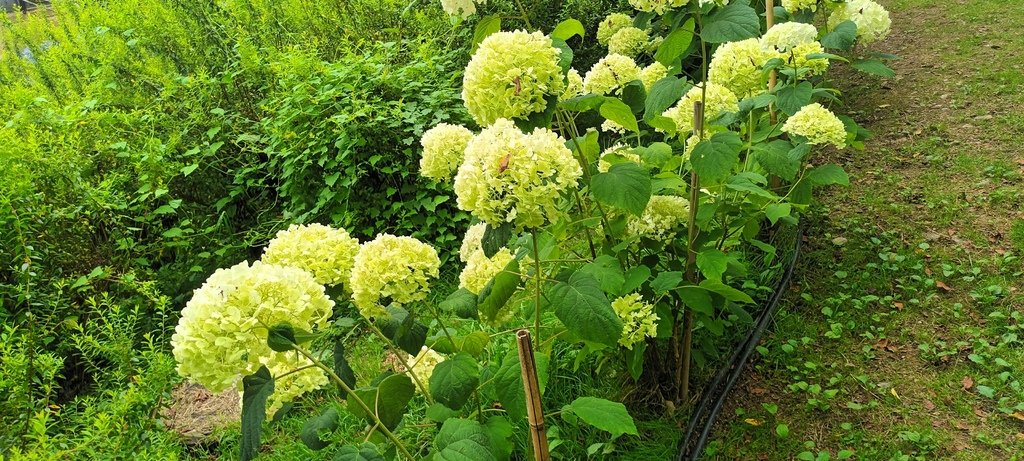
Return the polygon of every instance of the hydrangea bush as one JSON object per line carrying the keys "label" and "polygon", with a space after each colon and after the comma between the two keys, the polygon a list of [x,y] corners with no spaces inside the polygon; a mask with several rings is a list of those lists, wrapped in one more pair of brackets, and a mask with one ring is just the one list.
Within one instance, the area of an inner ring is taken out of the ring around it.
{"label": "hydrangea bush", "polygon": [[[367,422],[366,439],[377,443],[341,447],[339,454],[379,460],[381,450],[392,449],[402,459],[505,459],[525,449],[512,434],[528,430],[519,358],[513,348],[513,331],[528,329],[539,364],[548,364],[555,344],[575,349],[577,366],[592,359],[650,387],[674,407],[691,402],[689,364],[714,356],[713,339],[748,323],[762,288],[750,272],[777,260],[772,236],[780,227],[796,225],[815,188],[849,183],[841,167],[825,164],[818,149],[862,148],[867,132],[829,108],[841,95],[823,79],[830,67],[844,65],[882,77],[892,75],[884,61],[895,57],[866,52],[861,45],[884,38],[891,26],[885,9],[871,1],[785,1],[772,12],[779,23],[765,28],[759,12],[746,0],[629,0],[636,11],[611,12],[592,32],[570,18],[549,31],[533,30],[528,9],[504,11],[505,3],[442,0],[455,24],[474,20],[476,43],[463,80],[462,97],[477,126],[438,125],[424,133],[420,174],[431,181],[453,182],[458,206],[475,218],[462,240],[458,291],[431,294],[441,270],[436,250],[410,237],[382,234],[360,246],[345,230],[316,225],[294,226],[269,243],[263,261],[218,271],[197,291],[184,312],[173,343],[181,374],[216,390],[234,387],[243,392],[243,460],[255,455],[262,418],[288,401],[331,382],[341,390],[346,409]],[[589,424],[618,436],[639,435],[627,409],[620,403],[583,396],[561,410],[566,424]],[[355,376],[346,359],[344,332],[361,332],[385,343],[398,366],[380,377]],[[320,438],[338,424],[333,408],[308,423],[301,437],[313,450],[331,446]],[[574,69],[572,44],[593,40],[607,47],[608,54],[589,69]],[[437,431],[431,445],[402,439],[393,431],[426,418]],[[427,414],[407,414],[413,398],[424,400]],[[503,32],[502,20],[521,21]],[[328,322],[353,312],[354,320]],[[327,296],[324,285],[343,286]]]}

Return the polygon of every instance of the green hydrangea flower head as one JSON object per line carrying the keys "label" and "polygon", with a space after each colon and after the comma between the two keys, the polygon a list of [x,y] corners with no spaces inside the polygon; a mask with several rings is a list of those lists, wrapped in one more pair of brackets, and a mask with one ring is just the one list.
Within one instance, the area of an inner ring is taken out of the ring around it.
{"label": "green hydrangea flower head", "polygon": [[818,41],[814,41],[800,44],[791,49],[789,53],[782,56],[791,67],[802,68],[809,70],[806,75],[821,75],[825,73],[829,66],[829,60],[826,58],[809,58],[809,55],[826,52],[823,47]]}
{"label": "green hydrangea flower head", "polygon": [[464,20],[476,12],[475,0],[440,0],[442,8],[449,16],[458,17]]}
{"label": "green hydrangea flower head", "polygon": [[782,0],[781,5],[787,12],[794,13],[803,10],[816,11],[818,0]]}
{"label": "green hydrangea flower head", "polygon": [[[668,9],[682,6],[687,4],[690,0],[629,0],[630,5],[639,11],[648,12],[654,12],[660,15],[665,13]],[[701,0],[702,4],[707,0]],[[726,2],[729,0],[721,0]]]}
{"label": "green hydrangea flower head", "polygon": [[565,90],[558,100],[565,101],[584,94],[583,79],[582,77],[576,69],[570,69],[566,76],[566,81],[567,81]]}
{"label": "green hydrangea flower head", "polygon": [[662,64],[658,62],[654,62],[641,70],[639,77],[639,79],[643,82],[645,89],[649,91],[655,83],[668,75],[668,69]]}
{"label": "green hydrangea flower head", "polygon": [[343,228],[335,228],[316,223],[303,225],[292,224],[285,230],[280,230],[267,246],[261,259],[264,263],[298,268],[310,272],[318,283],[328,286],[342,285],[348,281],[356,253],[359,251],[359,242]]}
{"label": "green hydrangea flower head", "polygon": [[350,284],[353,293],[352,301],[365,318],[380,318],[388,315],[386,309],[387,302],[404,305],[425,299],[429,293],[432,280],[438,278],[440,262],[436,250],[429,245],[411,237],[380,234],[373,240],[363,244],[355,259]]}
{"label": "green hydrangea flower head", "polygon": [[[737,96],[723,85],[707,82],[706,100],[704,100],[704,110],[705,120],[713,120],[723,112],[737,112],[739,109]],[[663,115],[670,118],[675,122],[678,132],[681,136],[692,131],[694,123],[693,114],[694,101],[701,100],[702,94],[701,86],[693,86],[680,100],[675,106],[667,110]]]}
{"label": "green hydrangea flower head", "polygon": [[454,188],[459,208],[469,212],[486,223],[497,226],[507,222],[514,223],[517,229],[536,228],[561,216],[563,212],[558,207],[560,196],[576,186],[583,169],[565,145],[564,140],[549,129],[538,128],[529,134],[523,133],[508,119],[500,119],[471,140],[466,150],[464,161],[455,177]]}
{"label": "green hydrangea flower head", "polygon": [[844,3],[837,4],[827,21],[829,29],[833,29],[841,23],[848,20],[853,21],[857,26],[857,38],[860,43],[865,44],[883,39],[888,36],[891,26],[891,20],[888,11],[881,5],[871,0],[849,0]]}
{"label": "green hydrangea flower head", "polygon": [[512,261],[513,257],[511,251],[507,248],[502,248],[495,254],[492,257],[488,258],[482,249],[473,252],[459,276],[459,286],[474,294],[479,294],[494,277],[503,270]]}
{"label": "green hydrangea flower head", "polygon": [[498,32],[490,35],[481,42],[465,70],[462,97],[466,107],[478,124],[486,127],[501,118],[522,119],[533,113],[543,111],[547,105],[546,97],[550,95],[560,95],[564,89],[563,75],[559,63],[560,50],[554,47],[550,38],[539,32],[516,31],[512,32]]}
{"label": "green hydrangea flower head", "polygon": [[792,116],[787,119],[782,128],[783,132],[793,135],[805,137],[808,143],[814,145],[831,144],[840,149],[845,147],[847,134],[843,122],[833,113],[818,103],[813,103],[805,106]]}
{"label": "green hydrangea flower head", "polygon": [[585,75],[583,84],[585,92],[601,95],[617,94],[624,85],[640,78],[640,69],[631,57],[615,54],[609,54],[596,63]]}
{"label": "green hydrangea flower head", "polygon": [[761,37],[760,42],[763,47],[768,51],[785,52],[799,45],[816,41],[818,32],[814,25],[795,22],[785,22],[773,26]]}
{"label": "green hydrangea flower head", "polygon": [[425,132],[420,141],[423,148],[420,164],[420,175],[438,182],[445,182],[450,180],[458,166],[462,161],[464,150],[469,141],[473,137],[473,133],[463,126],[441,123]]}
{"label": "green hydrangea flower head", "polygon": [[464,236],[459,252],[459,257],[462,262],[468,262],[471,256],[477,251],[482,249],[482,240],[486,230],[486,223],[481,222],[473,225],[468,228]]}
{"label": "green hydrangea flower head", "polygon": [[658,316],[656,315],[652,304],[644,302],[640,294],[633,293],[613,300],[611,304],[613,309],[624,324],[622,334],[618,341],[621,346],[631,350],[635,344],[641,342],[647,337],[656,337]]}
{"label": "green hydrangea flower head", "polygon": [[618,31],[623,28],[633,26],[633,19],[628,15],[620,13],[612,13],[599,23],[597,33],[597,39],[600,44],[607,45],[610,38]]}
{"label": "green hydrangea flower head", "polygon": [[[247,262],[216,270],[193,295],[184,308],[171,340],[172,351],[179,374],[200,384],[215,393],[231,388],[241,389],[242,377],[254,374],[263,364],[276,376],[311,364],[308,360],[293,352],[274,352],[267,344],[268,328],[286,322],[297,329],[316,331],[327,327],[335,303],[326,295],[324,286],[318,283],[312,274],[302,269],[275,265],[257,261],[250,266]],[[315,389],[327,383],[327,377],[318,368],[310,368],[276,384],[268,409],[271,414],[294,397]]]}
{"label": "green hydrangea flower head", "polygon": [[708,75],[708,81],[724,86],[742,99],[746,97],[763,93],[767,91],[767,77],[762,73],[762,69],[769,59],[778,55],[765,50],[761,45],[758,39],[752,38],[740,41],[724,43],[715,51],[709,66]]}
{"label": "green hydrangea flower head", "polygon": [[641,29],[632,26],[622,28],[610,37],[608,44],[609,54],[618,54],[634,58],[645,51],[648,45],[650,38],[647,32]]}
{"label": "green hydrangea flower head", "polygon": [[625,161],[630,161],[639,164],[641,163],[640,156],[634,152],[632,148],[621,144],[616,144],[602,152],[597,165],[598,172],[604,173],[608,171],[613,164]]}
{"label": "green hydrangea flower head", "polygon": [[445,357],[427,346],[423,346],[418,354],[413,359],[410,372],[417,378],[413,381],[423,386],[422,388],[418,385],[416,389],[424,395],[429,395],[429,380],[432,375],[434,369],[437,365],[445,360]]}
{"label": "green hydrangea flower head", "polygon": [[688,202],[685,198],[675,196],[653,195],[650,199],[646,208],[640,217],[630,217],[627,223],[627,231],[629,235],[649,238],[653,240],[666,241],[674,238],[678,228],[686,223],[688,219]]}

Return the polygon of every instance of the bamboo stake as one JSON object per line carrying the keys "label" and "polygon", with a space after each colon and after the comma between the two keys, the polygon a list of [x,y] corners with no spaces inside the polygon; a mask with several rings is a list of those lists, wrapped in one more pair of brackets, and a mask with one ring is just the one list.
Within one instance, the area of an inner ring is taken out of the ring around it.
{"label": "bamboo stake", "polygon": [[[699,202],[699,178],[696,172],[691,172],[690,191],[686,272],[687,280],[694,284],[698,283],[695,267],[696,256],[695,245],[697,234],[696,218]],[[685,309],[684,316],[682,351],[682,363],[681,384],[678,397],[683,404],[689,400],[689,388],[692,345],[693,313],[692,309]],[[704,135],[704,107],[702,99],[694,102],[694,131],[702,141]]]}
{"label": "bamboo stake", "polygon": [[534,461],[550,461],[550,457],[544,421],[543,411],[534,354],[531,344],[530,332],[526,329],[517,330],[517,342],[527,410],[528,421],[530,428],[534,457]]}

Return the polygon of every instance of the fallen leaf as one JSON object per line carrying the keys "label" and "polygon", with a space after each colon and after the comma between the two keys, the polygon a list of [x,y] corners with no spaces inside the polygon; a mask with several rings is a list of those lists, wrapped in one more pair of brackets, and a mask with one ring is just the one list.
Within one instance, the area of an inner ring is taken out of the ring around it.
{"label": "fallen leaf", "polygon": [[755,426],[759,426],[763,424],[763,421],[758,419],[750,418],[748,418],[743,421],[750,425]]}
{"label": "fallen leaf", "polygon": [[969,376],[965,376],[961,382],[963,390],[968,391],[974,386],[974,382],[972,378]]}
{"label": "fallen leaf", "polygon": [[934,282],[936,283],[936,287],[946,292],[949,292],[953,290],[948,286],[948,285],[941,281],[936,280],[938,281]]}
{"label": "fallen leaf", "polygon": [[896,387],[894,387],[890,389],[890,394],[899,400],[901,400],[901,399],[895,388]]}
{"label": "fallen leaf", "polygon": [[902,310],[905,306],[906,305],[902,302],[894,302],[894,307],[898,310]]}
{"label": "fallen leaf", "polygon": [[1024,433],[1017,433],[1016,436],[1017,439],[1023,441],[1024,441]]}
{"label": "fallen leaf", "polygon": [[974,408],[973,411],[975,415],[981,418],[987,418],[988,414],[979,408]]}
{"label": "fallen leaf", "polygon": [[936,405],[931,401],[928,399],[923,400],[923,405],[926,411],[931,411],[935,409]]}
{"label": "fallen leaf", "polygon": [[970,427],[966,424],[961,421],[956,421],[954,424],[955,427],[961,430],[968,431],[970,430]]}
{"label": "fallen leaf", "polygon": [[1017,419],[1021,421],[1024,421],[1024,413],[1019,412],[1015,412],[1008,415],[1009,417]]}
{"label": "fallen leaf", "polygon": [[763,388],[755,387],[750,390],[751,393],[755,395],[762,395],[768,392],[767,391],[767,390]]}
{"label": "fallen leaf", "polygon": [[931,276],[933,273],[931,269],[927,267],[926,266],[925,271],[926,275]]}
{"label": "fallen leaf", "polygon": [[939,420],[933,420],[932,423],[933,428],[938,428],[942,426],[942,422]]}

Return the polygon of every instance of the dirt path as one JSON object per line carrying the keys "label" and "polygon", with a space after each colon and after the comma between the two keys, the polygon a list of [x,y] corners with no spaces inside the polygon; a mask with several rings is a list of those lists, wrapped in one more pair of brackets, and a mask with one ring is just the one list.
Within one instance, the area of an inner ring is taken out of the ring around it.
{"label": "dirt path", "polygon": [[892,64],[899,76],[888,81],[841,71],[835,77],[850,106],[841,109],[875,134],[864,152],[847,151],[835,158],[851,175],[852,187],[830,192],[816,218],[791,296],[761,354],[722,417],[707,459],[1018,459],[1024,452],[1024,278],[1018,257],[1024,250],[1024,108],[1024,3],[989,0],[882,0],[892,12],[893,34],[872,49],[904,58]]}

